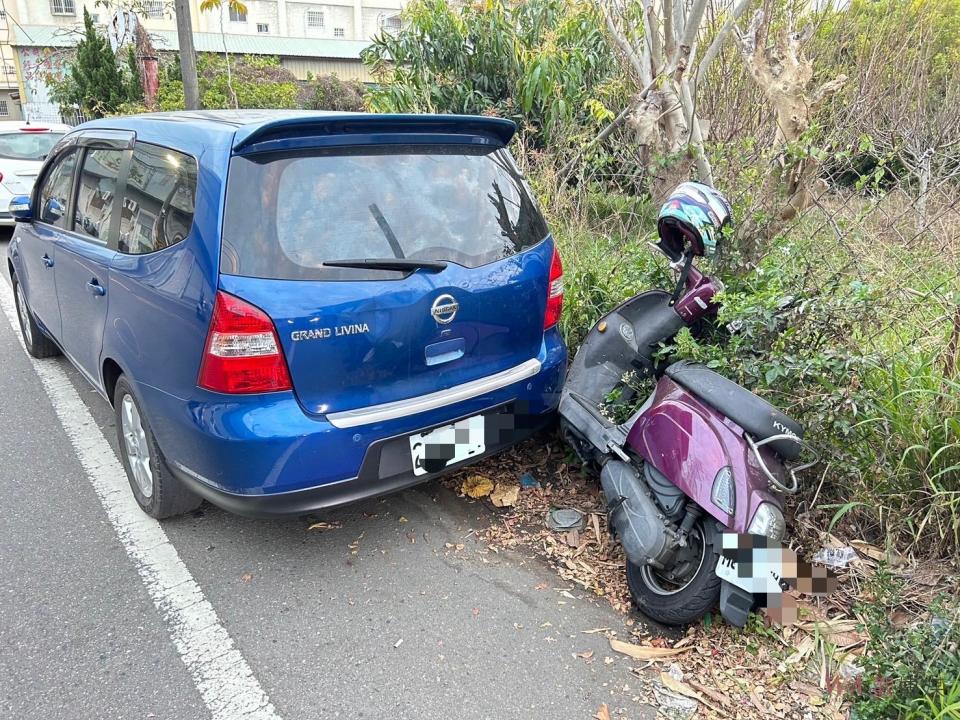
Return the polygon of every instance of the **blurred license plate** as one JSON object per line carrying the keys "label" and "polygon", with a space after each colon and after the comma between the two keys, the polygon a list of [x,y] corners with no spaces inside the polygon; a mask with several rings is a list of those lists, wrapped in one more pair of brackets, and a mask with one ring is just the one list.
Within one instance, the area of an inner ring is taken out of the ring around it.
{"label": "blurred license plate", "polygon": [[[784,549],[779,543],[762,538],[757,538],[759,547],[744,547],[748,540],[757,536],[723,533],[723,551],[717,563],[716,573],[719,578],[752,593],[780,594],[787,589],[784,579]],[[797,573],[794,566],[793,574]]]}
{"label": "blurred license plate", "polygon": [[422,433],[417,433],[409,437],[414,474],[418,476],[440,471],[446,467],[479,455],[485,451],[485,424],[483,415],[469,418]]}

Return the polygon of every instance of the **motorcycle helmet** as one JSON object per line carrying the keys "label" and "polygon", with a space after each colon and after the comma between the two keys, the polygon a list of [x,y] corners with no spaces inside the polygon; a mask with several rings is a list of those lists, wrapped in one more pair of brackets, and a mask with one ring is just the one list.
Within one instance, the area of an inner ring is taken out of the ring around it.
{"label": "motorcycle helmet", "polygon": [[661,208],[658,218],[659,249],[674,261],[682,260],[687,244],[695,256],[710,256],[714,254],[723,229],[732,223],[731,207],[725,197],[718,191],[704,184],[696,182],[684,182],[676,188]]}

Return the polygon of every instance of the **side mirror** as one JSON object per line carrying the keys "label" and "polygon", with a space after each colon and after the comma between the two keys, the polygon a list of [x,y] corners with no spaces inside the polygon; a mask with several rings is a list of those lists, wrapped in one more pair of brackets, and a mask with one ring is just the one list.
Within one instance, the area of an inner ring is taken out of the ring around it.
{"label": "side mirror", "polygon": [[32,221],[32,207],[30,197],[25,195],[21,195],[12,197],[9,206],[9,212],[16,222],[28,222]]}
{"label": "side mirror", "polygon": [[41,210],[40,218],[44,223],[53,224],[63,217],[65,210],[62,204],[55,198],[49,198]]}

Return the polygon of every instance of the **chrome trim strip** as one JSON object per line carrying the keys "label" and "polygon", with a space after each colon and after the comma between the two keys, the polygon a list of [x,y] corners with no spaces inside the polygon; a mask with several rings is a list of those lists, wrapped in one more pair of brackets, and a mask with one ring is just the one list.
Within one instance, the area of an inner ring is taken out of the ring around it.
{"label": "chrome trim strip", "polygon": [[436,409],[491,392],[495,391],[538,374],[541,369],[541,362],[534,358],[519,365],[501,372],[447,389],[408,399],[328,414],[327,419],[335,427],[342,429],[391,420]]}

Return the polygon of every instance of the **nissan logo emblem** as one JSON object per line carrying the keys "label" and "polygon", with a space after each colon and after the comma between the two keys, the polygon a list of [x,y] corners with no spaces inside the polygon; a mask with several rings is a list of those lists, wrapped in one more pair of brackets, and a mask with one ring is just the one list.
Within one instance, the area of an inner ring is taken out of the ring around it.
{"label": "nissan logo emblem", "polygon": [[459,309],[459,304],[452,295],[444,294],[436,298],[431,307],[431,314],[437,323],[444,324],[448,324],[454,320],[456,314]]}

